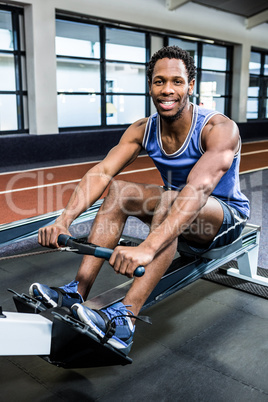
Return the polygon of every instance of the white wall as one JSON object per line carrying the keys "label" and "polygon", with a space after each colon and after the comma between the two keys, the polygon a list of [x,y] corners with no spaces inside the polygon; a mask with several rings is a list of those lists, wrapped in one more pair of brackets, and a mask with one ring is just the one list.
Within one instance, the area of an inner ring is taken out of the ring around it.
{"label": "white wall", "polygon": [[268,49],[268,24],[263,24],[249,30],[245,28],[245,18],[198,5],[190,2],[173,11],[169,11],[166,6],[166,0],[62,0],[30,0],[26,2],[21,0],[8,1],[4,3],[25,6],[25,19],[28,87],[29,99],[29,116],[30,132],[39,134],[48,133],[54,133],[58,132],[57,115],[56,81],[55,32],[55,11],[65,11],[88,16],[104,18],[125,23],[141,25],[166,31],[170,30],[193,36],[198,36],[231,42],[235,45],[233,88],[233,99],[232,118],[239,122],[246,121],[246,107],[248,79],[249,75],[248,66],[251,46],[263,49]]}

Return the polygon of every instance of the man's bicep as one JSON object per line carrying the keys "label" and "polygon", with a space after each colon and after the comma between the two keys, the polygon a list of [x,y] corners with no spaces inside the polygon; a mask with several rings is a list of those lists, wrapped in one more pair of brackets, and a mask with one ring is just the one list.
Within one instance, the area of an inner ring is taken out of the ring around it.
{"label": "man's bicep", "polygon": [[228,150],[222,151],[217,151],[207,150],[202,156],[192,169],[188,176],[187,184],[192,186],[197,189],[203,189],[204,193],[210,195],[222,177],[228,170],[232,164],[234,153]]}
{"label": "man's bicep", "polygon": [[117,174],[127,166],[135,160],[141,151],[142,147],[142,142],[147,119],[142,119],[135,123],[130,126],[125,132],[116,146],[112,148],[102,163],[103,167],[109,174],[113,176]]}
{"label": "man's bicep", "polygon": [[141,148],[138,144],[134,143],[120,143],[112,148],[104,159],[99,165],[103,171],[103,173],[112,177],[116,175],[136,159],[140,152]]}
{"label": "man's bicep", "polygon": [[204,150],[207,151],[223,152],[228,151],[232,152],[234,155],[239,149],[240,141],[240,137],[238,127],[233,121],[222,116],[218,117],[215,125],[215,120],[212,120],[212,123],[207,125],[204,129],[202,135],[202,141]]}

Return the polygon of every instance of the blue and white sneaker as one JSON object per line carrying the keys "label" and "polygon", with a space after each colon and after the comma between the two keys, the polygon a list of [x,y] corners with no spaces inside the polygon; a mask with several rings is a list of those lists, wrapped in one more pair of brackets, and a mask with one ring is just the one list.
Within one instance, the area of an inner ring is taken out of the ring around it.
{"label": "blue and white sneaker", "polygon": [[73,281],[68,284],[58,288],[56,287],[49,287],[49,286],[37,283],[33,283],[29,289],[29,295],[34,298],[42,302],[45,306],[49,308],[58,307],[66,307],[70,308],[74,303],[82,303],[84,302],[82,297],[79,293],[77,289],[78,285],[78,281]]}
{"label": "blue and white sneaker", "polygon": [[105,309],[99,310],[93,310],[83,305],[77,303],[72,306],[71,310],[75,318],[76,318],[88,325],[91,331],[101,338],[102,342],[106,342],[126,355],[129,353],[133,343],[133,337],[135,329],[130,317],[134,315],[123,303],[119,302]]}

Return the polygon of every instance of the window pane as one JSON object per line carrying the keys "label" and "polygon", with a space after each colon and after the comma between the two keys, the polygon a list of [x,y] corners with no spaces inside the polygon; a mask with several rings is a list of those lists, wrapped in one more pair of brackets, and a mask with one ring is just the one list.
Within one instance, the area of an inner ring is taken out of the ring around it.
{"label": "window pane", "polygon": [[264,75],[268,75],[268,55],[266,55],[265,58],[264,71]]}
{"label": "window pane", "polygon": [[27,129],[29,128],[28,113],[28,100],[26,96],[23,96],[23,100],[24,114],[24,128]]}
{"label": "window pane", "polygon": [[190,54],[194,59],[195,65],[197,65],[197,43],[183,40],[175,38],[169,38],[169,44],[170,46],[174,45],[179,47],[189,52]]}
{"label": "window pane", "polygon": [[263,78],[262,80],[264,91],[264,93],[263,91],[265,97],[268,97],[268,76],[267,78]]}
{"label": "window pane", "polygon": [[18,129],[17,122],[17,111],[16,96],[14,95],[0,95],[0,131],[11,130],[16,130]]}
{"label": "window pane", "polygon": [[207,72],[202,72],[201,77],[200,91],[200,95],[208,96],[223,95],[225,94],[225,74],[223,73]]}
{"label": "window pane", "polygon": [[25,39],[24,24],[24,20],[22,15],[19,15],[19,22],[20,38],[20,49],[23,51],[25,51]]}
{"label": "window pane", "polygon": [[259,77],[252,77],[251,75],[250,80],[250,81],[248,89],[248,96],[252,96],[256,97],[259,96],[259,87],[260,83],[259,81]]}
{"label": "window pane", "polygon": [[27,89],[27,82],[26,71],[27,73],[26,68],[26,60],[25,56],[21,56],[22,75],[22,90],[26,91]]}
{"label": "window pane", "polygon": [[129,61],[145,63],[146,61],[145,36],[145,34],[126,30],[122,30],[110,28],[106,28],[106,59],[115,60]]}
{"label": "window pane", "polygon": [[99,30],[98,26],[91,25],[66,21],[56,20],[56,55],[63,55],[80,57],[99,58],[100,56]]}
{"label": "window pane", "polygon": [[145,89],[146,75],[145,65],[134,65],[118,63],[107,63],[106,78],[107,88],[107,92],[124,92],[141,93],[145,93],[146,87]]}
{"label": "window pane", "polygon": [[247,119],[257,119],[258,117],[258,99],[248,99],[247,104]]}
{"label": "window pane", "polygon": [[106,112],[107,122],[108,125],[113,124],[128,124],[132,123],[141,118],[145,117],[145,96],[117,95],[113,95],[111,100],[111,96],[107,96],[106,100],[107,104]]}
{"label": "window pane", "polygon": [[205,44],[203,45],[202,66],[203,69],[216,70],[220,70],[222,71],[226,70],[227,66],[226,60],[227,54],[227,49],[224,47],[217,46],[213,45]]}
{"label": "window pane", "polygon": [[260,74],[261,64],[261,55],[260,53],[252,52],[251,53],[249,66],[250,74]]}
{"label": "window pane", "polygon": [[57,58],[57,88],[58,92],[100,92],[100,66],[99,62],[91,61],[86,61],[67,59],[63,59]]}
{"label": "window pane", "polygon": [[59,94],[58,97],[58,123],[59,127],[91,126],[100,125],[100,114],[100,96],[94,95],[71,95]]}
{"label": "window pane", "polygon": [[16,90],[15,77],[15,73],[14,56],[10,54],[0,54],[0,90],[3,91],[7,90],[10,91],[14,91]]}
{"label": "window pane", "polygon": [[211,96],[205,96],[201,95],[200,97],[200,101],[199,105],[204,107],[205,108],[218,111],[224,114],[225,110],[225,98],[219,98]]}
{"label": "window pane", "polygon": [[6,11],[1,10],[0,13],[0,49],[5,50],[13,50],[14,48],[13,39],[12,26],[11,13]]}

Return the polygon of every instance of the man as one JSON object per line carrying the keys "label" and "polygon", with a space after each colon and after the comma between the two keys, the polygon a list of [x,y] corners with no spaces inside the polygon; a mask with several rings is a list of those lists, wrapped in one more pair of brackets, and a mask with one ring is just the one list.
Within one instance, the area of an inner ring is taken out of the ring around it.
{"label": "man", "polygon": [[[135,328],[134,321],[144,303],[173,260],[178,241],[185,241],[199,254],[208,249],[231,243],[239,236],[249,215],[249,204],[239,187],[240,139],[238,129],[235,123],[220,113],[196,106],[188,100],[193,93],[195,80],[195,68],[193,60],[188,53],[175,46],[163,48],[153,55],[148,67],[149,90],[158,113],[148,118],[139,120],[130,126],[123,135],[118,145],[111,150],[104,160],[94,167],[83,177],[62,214],[53,225],[40,229],[39,234],[39,242],[44,246],[58,247],[57,238],[60,233],[69,233],[68,228],[75,218],[95,202],[111,182],[109,192],[98,213],[88,240],[98,245],[115,249],[110,259],[110,263],[116,272],[131,277],[137,266],[145,265],[145,276],[135,279],[123,301],[101,311],[94,311],[81,305],[86,298],[104,261],[91,256],[85,256],[77,274],[76,280],[56,291],[47,286],[36,283],[31,286],[30,294],[40,299],[50,307],[57,305],[59,291],[63,292],[63,305],[70,307],[74,315],[87,324],[101,337],[105,336],[111,323],[116,326],[114,335],[109,334],[109,343],[127,354],[130,349]],[[144,147],[163,177],[164,187],[130,183],[119,181],[111,181],[121,170],[135,160]],[[116,247],[128,216],[136,216],[152,227],[148,236],[138,247]]]}

